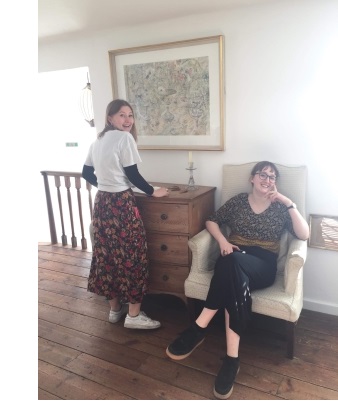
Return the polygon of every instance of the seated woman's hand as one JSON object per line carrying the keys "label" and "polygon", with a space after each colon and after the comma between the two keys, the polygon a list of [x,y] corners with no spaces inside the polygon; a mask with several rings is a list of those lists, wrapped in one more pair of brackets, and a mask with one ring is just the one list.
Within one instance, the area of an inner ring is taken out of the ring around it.
{"label": "seated woman's hand", "polygon": [[234,251],[238,251],[241,249],[236,245],[234,245],[230,243],[226,243],[228,244],[222,246],[221,249],[221,255],[224,256],[228,255],[234,252]]}

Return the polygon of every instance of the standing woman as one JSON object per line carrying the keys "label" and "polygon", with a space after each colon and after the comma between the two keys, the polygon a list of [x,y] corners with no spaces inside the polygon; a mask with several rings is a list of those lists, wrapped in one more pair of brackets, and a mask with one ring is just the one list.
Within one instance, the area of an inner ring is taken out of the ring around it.
{"label": "standing woman", "polygon": [[137,134],[132,106],[126,101],[117,99],[109,103],[106,110],[105,127],[90,147],[82,172],[82,177],[98,189],[95,199],[92,224],[94,240],[92,261],[88,282],[88,291],[106,297],[110,305],[109,322],[114,323],[118,322],[127,313],[123,327],[134,329],[155,329],[161,326],[160,322],[151,319],[141,309],[141,303],[148,289],[148,279],[149,275],[146,236],[145,230],[131,186],[135,186],[150,196],[157,197],[168,196],[168,190],[162,187],[156,190],[142,177],[136,165],[141,162],[137,147]]}

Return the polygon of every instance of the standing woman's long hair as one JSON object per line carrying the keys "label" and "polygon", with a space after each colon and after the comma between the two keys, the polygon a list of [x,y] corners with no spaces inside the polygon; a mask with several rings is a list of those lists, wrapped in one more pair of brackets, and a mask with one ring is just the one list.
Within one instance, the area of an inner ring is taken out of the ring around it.
{"label": "standing woman's long hair", "polygon": [[[109,103],[106,109],[105,122],[105,126],[103,130],[99,133],[97,137],[99,138],[103,137],[106,132],[110,130],[117,130],[114,125],[110,124],[108,120],[108,116],[111,116],[117,113],[118,113],[121,108],[121,107],[126,106],[130,108],[134,116],[134,112],[132,107],[127,101],[120,99],[115,99]],[[135,123],[135,119],[134,117],[134,122],[130,132],[137,143],[137,132]]]}

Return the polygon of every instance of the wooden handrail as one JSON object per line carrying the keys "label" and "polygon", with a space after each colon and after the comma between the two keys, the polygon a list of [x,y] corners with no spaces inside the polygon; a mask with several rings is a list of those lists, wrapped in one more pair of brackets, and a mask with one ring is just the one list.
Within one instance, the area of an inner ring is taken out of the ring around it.
{"label": "wooden handrail", "polygon": [[[51,240],[52,244],[58,244],[53,206],[53,202],[49,184],[49,177],[54,177],[54,179],[59,210],[62,233],[61,237],[62,245],[67,246],[67,237],[65,229],[65,222],[63,213],[62,196],[61,192],[62,186],[61,180],[63,179],[66,190],[71,231],[71,243],[73,248],[77,247],[77,242],[72,203],[72,186],[75,186],[78,209],[78,213],[81,231],[81,249],[87,249],[87,242],[84,231],[84,219],[82,210],[81,189],[81,181],[82,177],[80,172],[50,171],[41,171],[44,182],[48,216]],[[90,216],[91,220],[93,213],[92,194],[92,187],[86,180],[86,189],[88,192],[88,200]]]}

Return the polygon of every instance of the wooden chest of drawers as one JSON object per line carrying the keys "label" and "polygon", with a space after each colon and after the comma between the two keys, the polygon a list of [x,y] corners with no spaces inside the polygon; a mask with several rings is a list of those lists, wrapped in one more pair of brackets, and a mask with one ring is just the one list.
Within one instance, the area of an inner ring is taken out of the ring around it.
{"label": "wooden chest of drawers", "polygon": [[[190,238],[205,228],[205,222],[207,217],[214,212],[214,198],[216,187],[198,186],[198,190],[186,191],[186,185],[174,185],[180,187],[179,191],[170,191],[169,197],[157,198],[147,196],[143,194],[135,193],[139,209],[146,229],[150,264],[150,272],[149,293],[163,293],[170,294],[180,297],[185,303],[184,282],[189,273],[191,262],[191,254],[187,243]],[[174,187],[170,183],[150,182],[155,186]]]}

